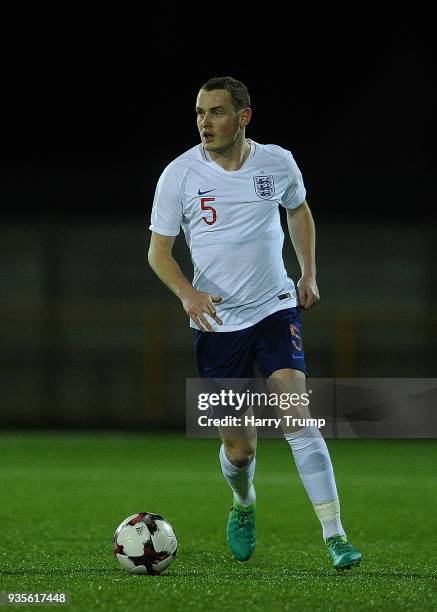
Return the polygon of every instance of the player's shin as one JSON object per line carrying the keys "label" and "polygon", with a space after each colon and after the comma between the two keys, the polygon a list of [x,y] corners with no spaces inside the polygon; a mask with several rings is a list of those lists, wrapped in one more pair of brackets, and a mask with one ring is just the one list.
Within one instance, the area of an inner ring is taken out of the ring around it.
{"label": "player's shin", "polygon": [[249,506],[255,502],[255,490],[252,483],[254,477],[256,462],[255,455],[244,467],[240,467],[233,465],[226,455],[223,443],[219,453],[222,471],[225,478],[232,489],[236,500],[241,506]]}
{"label": "player's shin", "polygon": [[296,432],[283,434],[290,445],[299,475],[320,521],[323,532],[323,538],[326,539],[336,534],[345,535],[340,518],[340,508],[334,474],[331,459],[325,441],[316,427],[307,427]]}

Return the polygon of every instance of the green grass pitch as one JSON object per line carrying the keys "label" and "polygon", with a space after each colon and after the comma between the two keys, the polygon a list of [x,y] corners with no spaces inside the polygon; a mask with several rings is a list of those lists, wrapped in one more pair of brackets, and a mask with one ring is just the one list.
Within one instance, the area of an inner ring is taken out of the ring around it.
{"label": "green grass pitch", "polygon": [[[71,433],[2,433],[0,440],[1,528],[0,591],[66,591],[70,597],[69,610],[223,610],[437,610],[437,440],[328,440],[335,468],[342,506],[343,523],[351,540],[363,551],[364,559],[360,567],[338,575],[331,568],[321,537],[320,528],[296,472],[287,444],[282,440],[259,440],[257,459],[257,547],[254,557],[245,564],[232,560],[226,545],[225,528],[232,495],[220,472],[218,460],[219,440],[187,439],[183,434]],[[117,525],[128,515],[141,511],[160,513],[173,524],[179,540],[177,559],[161,577],[135,576],[122,572],[112,552],[112,536]]]}

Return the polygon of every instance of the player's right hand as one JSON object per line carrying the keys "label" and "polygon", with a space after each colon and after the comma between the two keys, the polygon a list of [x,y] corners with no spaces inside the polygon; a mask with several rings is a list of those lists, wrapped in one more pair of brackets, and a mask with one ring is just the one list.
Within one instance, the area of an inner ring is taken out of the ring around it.
{"label": "player's right hand", "polygon": [[193,322],[203,331],[207,331],[214,332],[214,331],[205,314],[211,317],[220,325],[222,325],[222,321],[216,312],[214,304],[222,301],[222,297],[210,295],[209,293],[203,292],[199,292],[194,289],[189,295],[188,295],[181,298],[182,303],[185,311]]}

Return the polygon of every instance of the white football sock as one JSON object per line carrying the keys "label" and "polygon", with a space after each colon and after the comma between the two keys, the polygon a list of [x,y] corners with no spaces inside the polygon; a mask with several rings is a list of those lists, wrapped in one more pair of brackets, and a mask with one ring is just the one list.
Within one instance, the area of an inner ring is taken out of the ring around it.
{"label": "white football sock", "polygon": [[334,473],[328,449],[319,429],[315,427],[307,427],[296,432],[285,434],[285,438],[290,445],[300,477],[322,526],[324,539],[328,538],[335,534],[345,535],[340,518],[340,509]]}
{"label": "white football sock", "polygon": [[345,535],[345,533],[340,520],[340,507],[339,500],[337,499],[333,501],[320,504],[314,504],[314,509],[321,523],[323,531],[323,538],[326,539],[336,534]]}
{"label": "white football sock", "polygon": [[255,455],[244,467],[237,467],[230,462],[225,453],[224,445],[222,444],[219,455],[223,474],[228,483],[233,490],[236,501],[243,506],[248,506],[255,502],[255,490],[252,483],[253,481],[255,470],[256,460]]}

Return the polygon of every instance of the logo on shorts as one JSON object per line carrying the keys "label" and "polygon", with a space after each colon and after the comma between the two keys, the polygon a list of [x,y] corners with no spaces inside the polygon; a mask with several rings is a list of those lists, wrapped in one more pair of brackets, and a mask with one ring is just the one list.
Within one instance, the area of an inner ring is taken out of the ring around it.
{"label": "logo on shorts", "polygon": [[293,324],[290,324],[290,330],[292,337],[292,344],[294,348],[298,351],[302,351],[302,339],[300,333],[299,328]]}
{"label": "logo on shorts", "polygon": [[269,175],[265,176],[257,176],[253,177],[254,182],[254,186],[256,194],[261,198],[267,200],[272,198],[275,193],[275,189],[273,175]]}

